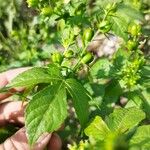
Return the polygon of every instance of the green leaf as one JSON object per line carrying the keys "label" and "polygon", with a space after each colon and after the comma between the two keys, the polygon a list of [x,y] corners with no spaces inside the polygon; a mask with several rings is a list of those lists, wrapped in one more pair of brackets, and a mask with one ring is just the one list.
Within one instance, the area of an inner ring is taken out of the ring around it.
{"label": "green leaf", "polygon": [[48,74],[52,75],[53,77],[53,75],[59,77],[57,76],[61,77],[62,77],[62,76],[61,72],[60,67],[55,64],[49,64],[47,65],[48,69],[47,70]]}
{"label": "green leaf", "polygon": [[109,4],[118,3],[122,1],[120,0],[96,0],[96,5],[98,5],[102,7],[103,8],[107,6]]}
{"label": "green leaf", "polygon": [[[146,116],[149,120],[150,118],[150,88],[148,88],[146,89],[139,93],[139,94],[141,98],[143,103],[142,104],[143,108],[142,108],[145,112],[147,116]],[[144,89],[144,88],[143,87],[143,89]]]}
{"label": "green leaf", "polygon": [[73,79],[67,79],[66,81],[66,85],[67,89],[71,96],[73,101],[74,107],[76,111],[76,113],[79,119],[81,126],[84,127],[88,120],[89,113],[88,110],[89,107],[88,102],[90,99],[86,90],[85,89],[77,80]]}
{"label": "green leaf", "polygon": [[32,146],[34,144],[41,134],[45,133],[46,132],[52,132],[60,127],[67,115],[67,111],[66,92],[65,87],[63,83],[63,82],[60,83],[48,86],[44,89],[37,93],[30,102],[27,107],[25,115],[25,123],[27,130],[29,142]]}
{"label": "green leaf", "polygon": [[91,82],[89,83],[88,81],[85,85],[84,83],[84,86],[88,92],[89,92],[92,97],[93,98],[89,101],[89,105],[96,106],[97,107],[102,101],[103,97],[105,93],[105,85],[104,84]]}
{"label": "green leaf", "polygon": [[135,0],[137,1],[131,0],[124,0],[124,2],[127,6],[128,5],[133,8],[139,10],[141,7],[143,3],[142,4],[142,0]]}
{"label": "green leaf", "polygon": [[150,106],[150,88],[148,88],[144,90],[143,89],[142,94],[144,98],[148,103]]}
{"label": "green leaf", "polygon": [[138,127],[138,128],[136,132],[133,136],[130,141],[130,148],[131,146],[130,150],[149,150],[150,148],[150,125],[145,125]]}
{"label": "green leaf", "polygon": [[117,16],[115,17],[111,17],[111,21],[113,25],[112,26],[112,31],[117,35],[121,37],[125,40],[127,40],[128,39],[127,30],[128,23],[125,18],[119,17],[121,16]]}
{"label": "green leaf", "polygon": [[122,133],[126,132],[126,131],[131,129],[137,125],[145,118],[145,113],[141,110],[137,108],[133,107],[132,108],[124,109],[126,108],[115,109],[113,113],[108,117],[106,121],[109,128],[113,131],[118,131]]}
{"label": "green leaf", "polygon": [[143,18],[142,13],[136,9],[135,10],[132,6],[124,4],[125,3],[121,3],[118,8],[117,13],[117,15],[122,17],[126,19],[128,23],[129,23],[135,20],[142,20]]}
{"label": "green leaf", "polygon": [[106,78],[110,77],[111,68],[111,64],[108,59],[104,58],[99,59],[92,67],[91,66],[90,73],[91,75],[96,78]]}
{"label": "green leaf", "polygon": [[100,140],[106,139],[105,138],[108,134],[110,131],[108,127],[105,122],[104,122],[100,116],[96,116],[95,118],[90,124],[84,131],[87,136],[92,137],[95,139]]}
{"label": "green leaf", "polygon": [[117,102],[117,101],[123,92],[123,91],[120,85],[117,80],[112,80],[105,89],[105,95],[104,99],[105,99],[104,103],[110,103],[111,104]]}
{"label": "green leaf", "polygon": [[142,100],[138,94],[137,91],[133,91],[135,92],[129,92],[125,94],[127,94],[128,102],[125,107],[128,108],[132,107],[136,107],[140,108],[142,104]]}
{"label": "green leaf", "polygon": [[134,22],[136,20],[142,20],[143,18],[140,12],[140,11],[137,10],[133,8],[128,5],[123,4],[125,3],[120,3],[117,9],[117,11],[115,15],[116,16],[113,16],[110,18],[113,25],[112,26],[112,31],[117,35],[121,37],[125,40],[129,39],[128,38],[128,36],[127,32],[129,23]]}
{"label": "green leaf", "polygon": [[143,68],[141,70],[141,76],[146,78],[149,79],[150,79],[150,66],[146,65],[148,66],[143,66]]}
{"label": "green leaf", "polygon": [[113,60],[114,74],[118,74],[122,67],[125,63],[129,57],[129,54],[131,54],[127,51],[121,48],[119,48],[115,54],[112,56],[114,57]]}
{"label": "green leaf", "polygon": [[134,106],[139,108],[143,110],[146,114],[146,117],[149,118],[150,118],[150,94],[149,89],[145,89],[144,91],[144,87],[142,91],[138,90],[136,92],[136,90],[132,92],[131,91],[125,94],[126,96],[127,94],[128,102],[125,107],[127,108],[132,107]]}
{"label": "green leaf", "polygon": [[30,69],[20,74],[14,79],[12,81],[8,86],[9,87],[27,87],[39,84],[40,83],[49,83],[54,80],[61,80],[61,78],[60,78],[55,75],[53,75],[49,74],[46,68],[35,67],[35,68]]}
{"label": "green leaf", "polygon": [[146,88],[150,88],[150,79],[144,79],[143,77],[141,85]]}

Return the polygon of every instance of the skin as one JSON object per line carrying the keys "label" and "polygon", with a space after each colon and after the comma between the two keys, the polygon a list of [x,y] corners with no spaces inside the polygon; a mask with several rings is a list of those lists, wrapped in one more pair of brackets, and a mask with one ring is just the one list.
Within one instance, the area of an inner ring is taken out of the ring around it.
{"label": "skin", "polygon": [[[60,137],[57,134],[53,133],[54,134],[45,133],[39,138],[35,145],[31,148],[28,144],[26,133],[26,129],[23,127],[12,136],[7,139],[4,143],[0,144],[0,150],[43,150],[47,147],[48,150],[60,150],[62,145]],[[10,97],[12,95],[9,93],[1,93],[0,96],[0,127],[7,125],[5,124],[13,123],[21,125],[25,124],[24,123],[24,111],[27,104],[28,103],[24,103],[22,107],[22,102],[18,101],[12,101]],[[11,70],[1,73],[0,76],[0,88],[4,87],[5,86],[14,78],[20,73],[30,68],[20,68],[18,69]],[[16,91],[19,92],[23,91],[23,88],[14,88],[16,89],[11,89],[11,93]],[[7,101],[6,99],[7,97]]]}

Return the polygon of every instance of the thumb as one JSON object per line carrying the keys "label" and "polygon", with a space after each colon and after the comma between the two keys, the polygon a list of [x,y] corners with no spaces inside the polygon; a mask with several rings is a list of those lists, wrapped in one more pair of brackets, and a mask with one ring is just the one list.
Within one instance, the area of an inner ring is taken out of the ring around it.
{"label": "thumb", "polygon": [[23,128],[21,129],[12,136],[6,140],[3,144],[0,145],[0,150],[31,150],[29,149],[34,150],[43,150],[46,146],[50,140],[51,136],[51,134],[46,134],[48,133],[43,134],[38,140],[37,142],[33,147],[32,149],[28,143],[27,136],[26,137],[26,132],[25,128]]}

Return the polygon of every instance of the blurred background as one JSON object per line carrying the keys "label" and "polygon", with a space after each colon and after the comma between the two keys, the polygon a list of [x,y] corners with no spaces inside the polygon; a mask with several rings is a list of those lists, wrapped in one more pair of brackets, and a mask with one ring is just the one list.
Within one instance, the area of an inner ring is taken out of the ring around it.
{"label": "blurred background", "polygon": [[[34,65],[38,66],[42,65],[45,61],[49,59],[51,52],[57,49],[58,44],[59,45],[57,33],[56,31],[57,27],[54,20],[45,21],[44,17],[39,15],[39,12],[28,7],[26,1],[27,0],[0,0],[0,72],[1,72],[10,68],[15,68],[23,66],[30,66]],[[150,39],[149,41],[150,33],[150,0],[144,0],[139,1],[135,0],[132,0],[133,7],[140,10],[144,16],[143,25],[144,33],[147,39],[146,44],[143,49],[145,53],[149,53]],[[96,49],[99,56],[106,55],[111,55],[117,46],[118,41],[117,37],[111,37],[109,41],[105,36],[101,36],[99,41],[92,43],[90,49]]]}

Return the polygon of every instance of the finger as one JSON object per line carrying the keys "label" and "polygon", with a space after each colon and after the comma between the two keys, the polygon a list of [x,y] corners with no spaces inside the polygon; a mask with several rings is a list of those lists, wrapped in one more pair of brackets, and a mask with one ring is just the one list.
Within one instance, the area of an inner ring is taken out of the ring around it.
{"label": "finger", "polygon": [[[12,78],[13,79],[19,74],[29,69],[31,67],[25,67],[27,68],[22,68],[10,70],[0,74],[0,88],[2,88],[7,85],[7,84],[11,82]],[[1,92],[0,96],[0,100],[2,100],[10,96],[11,94],[6,93],[8,94],[2,94]],[[24,89],[20,88],[15,88],[15,91],[21,91]],[[14,92],[14,90],[10,91],[13,92]]]}
{"label": "finger", "polygon": [[26,67],[22,68],[19,68],[10,70],[5,72],[6,77],[9,84],[18,74],[19,74],[31,68],[32,67]]}
{"label": "finger", "polygon": [[48,146],[48,150],[61,150],[62,146],[62,142],[59,136],[55,133],[53,133],[50,141],[49,142],[47,148]]}
{"label": "finger", "polygon": [[8,123],[13,123],[24,124],[24,113],[25,107],[27,103],[22,104],[22,102],[20,101],[13,102],[13,101],[11,102],[6,102],[1,104],[0,107],[0,126],[3,126]]}
{"label": "finger", "polygon": [[[33,150],[43,150],[47,145],[51,139],[51,137],[52,135],[48,133],[43,134],[40,138],[39,138],[37,142],[33,148]],[[53,148],[53,150],[54,150],[54,149]]]}
{"label": "finger", "polygon": [[13,150],[25,150],[29,149],[29,147],[27,143],[27,139],[25,133],[25,128],[20,129],[18,132],[17,132],[11,137],[6,140],[2,145],[1,143],[1,147],[3,147],[3,150],[8,150],[6,149],[10,150],[8,149]]}
{"label": "finger", "polygon": [[38,141],[33,147],[29,146],[26,134],[26,132],[25,128],[22,128],[11,137],[7,139],[4,143],[0,145],[0,147],[4,148],[0,150],[30,150],[28,149],[35,150],[43,150],[45,148],[49,141],[51,137],[51,134],[48,134],[46,133],[41,136]]}
{"label": "finger", "polygon": [[[2,88],[8,84],[8,81],[6,77],[5,73],[1,73],[0,76],[0,88]],[[4,94],[0,93],[0,100],[2,100],[8,97],[10,94]]]}

